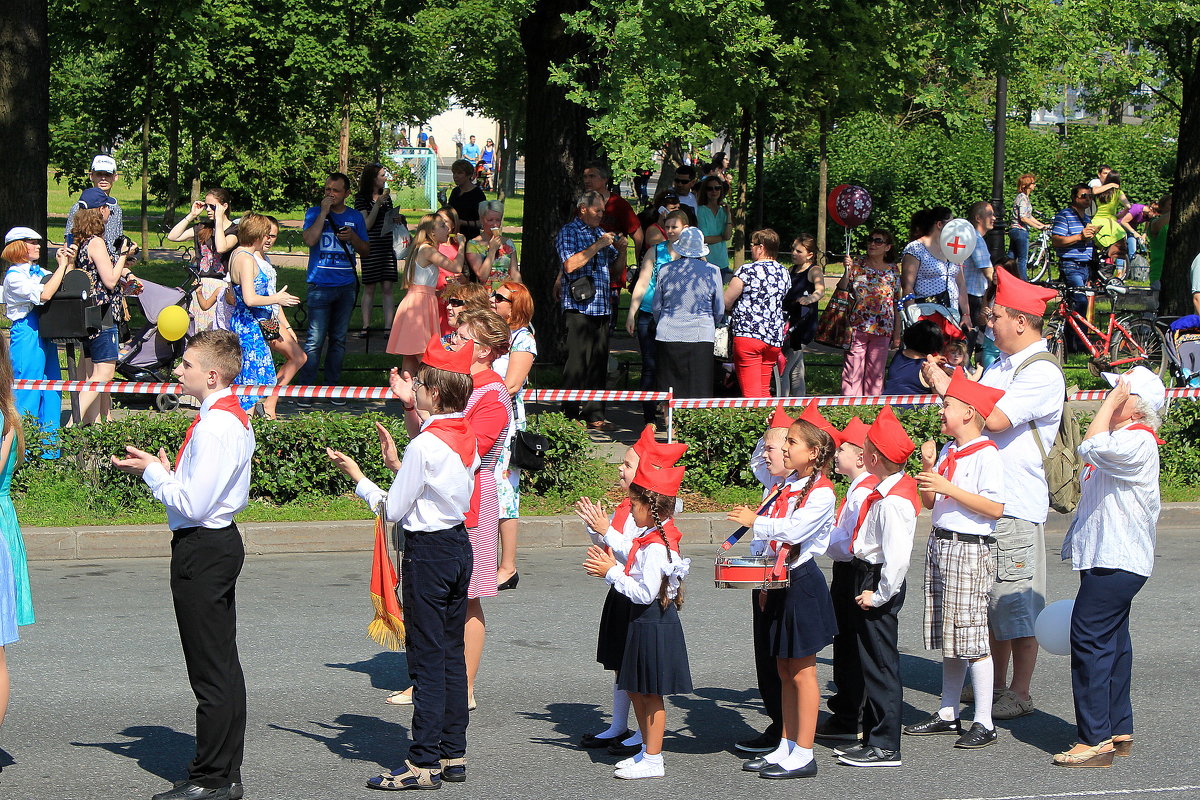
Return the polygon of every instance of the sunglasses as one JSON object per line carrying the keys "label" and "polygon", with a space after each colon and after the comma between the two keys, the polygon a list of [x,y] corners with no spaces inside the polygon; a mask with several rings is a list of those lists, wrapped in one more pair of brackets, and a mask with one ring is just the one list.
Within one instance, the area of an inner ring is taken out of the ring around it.
{"label": "sunglasses", "polygon": [[675,178],[673,182],[679,185],[684,185],[689,183],[694,179],[686,178]]}
{"label": "sunglasses", "polygon": [[881,245],[885,245],[890,244],[886,239],[875,237],[868,240],[869,244]]}
{"label": "sunglasses", "polygon": [[498,303],[509,302],[511,304],[512,298],[503,295],[497,292],[493,292],[491,296],[492,299]]}
{"label": "sunglasses", "polygon": [[455,308],[461,307],[465,305],[465,300],[455,298],[447,300],[447,305]]}

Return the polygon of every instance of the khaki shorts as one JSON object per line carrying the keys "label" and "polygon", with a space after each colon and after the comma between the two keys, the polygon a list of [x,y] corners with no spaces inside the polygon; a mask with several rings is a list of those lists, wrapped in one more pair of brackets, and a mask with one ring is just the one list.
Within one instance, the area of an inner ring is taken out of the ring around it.
{"label": "khaki shorts", "polygon": [[994,535],[997,541],[991,547],[995,562],[995,580],[989,593],[988,612],[991,633],[998,640],[1008,640],[1034,636],[1034,624],[1045,604],[1046,551],[1043,525],[1010,517],[1002,517],[997,522]]}

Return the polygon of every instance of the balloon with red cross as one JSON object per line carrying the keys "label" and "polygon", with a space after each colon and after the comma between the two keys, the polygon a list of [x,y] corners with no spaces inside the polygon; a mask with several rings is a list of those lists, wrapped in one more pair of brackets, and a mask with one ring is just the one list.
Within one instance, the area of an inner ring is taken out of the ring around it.
{"label": "balloon with red cross", "polygon": [[868,220],[873,210],[873,202],[871,196],[864,188],[848,184],[842,184],[835,187],[829,194],[827,205],[827,209],[832,220],[842,227],[849,228],[855,227],[864,223]]}
{"label": "balloon with red cross", "polygon": [[973,254],[977,241],[976,229],[971,223],[964,219],[956,218],[945,224],[939,237],[939,244],[947,260],[955,264],[962,264]]}

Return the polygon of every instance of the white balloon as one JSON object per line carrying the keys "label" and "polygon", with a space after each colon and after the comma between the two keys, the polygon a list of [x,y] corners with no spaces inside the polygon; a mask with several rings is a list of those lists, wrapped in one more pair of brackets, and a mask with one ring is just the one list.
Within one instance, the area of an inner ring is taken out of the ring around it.
{"label": "white balloon", "polygon": [[950,262],[961,265],[969,258],[974,251],[977,241],[977,233],[975,227],[965,219],[958,218],[950,221],[943,228],[939,238],[939,244],[945,256]]}
{"label": "white balloon", "polygon": [[1035,636],[1041,647],[1052,654],[1068,656],[1071,652],[1071,639],[1070,635],[1074,598],[1057,601],[1045,607],[1035,621]]}

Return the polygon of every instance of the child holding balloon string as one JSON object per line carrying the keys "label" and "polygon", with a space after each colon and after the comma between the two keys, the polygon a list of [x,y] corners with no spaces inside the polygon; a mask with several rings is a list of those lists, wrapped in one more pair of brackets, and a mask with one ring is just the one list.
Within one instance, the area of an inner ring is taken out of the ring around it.
{"label": "child holding balloon string", "polygon": [[685,640],[678,613],[683,601],[682,580],[687,574],[691,562],[678,554],[681,535],[672,518],[684,471],[683,467],[663,466],[662,453],[651,450],[642,458],[629,489],[630,513],[639,531],[630,548],[626,564],[622,568],[611,553],[594,544],[588,551],[583,567],[589,575],[603,578],[631,601],[631,612],[622,660],[618,674],[618,687],[629,693],[644,741],[639,753],[616,764],[615,778],[631,780],[664,776],[665,770],[661,749],[665,730],[664,695],[691,693],[692,685]]}
{"label": "child holding balloon string", "polygon": [[772,589],[759,594],[759,606],[769,621],[769,643],[780,676],[783,731],[775,750],[743,763],[743,769],[766,779],[788,779],[814,776],[817,771],[813,748],[820,696],[816,673],[816,653],[831,643],[837,630],[828,588],[813,556],[825,553],[835,517],[836,494],[826,474],[836,446],[835,430],[812,404],[788,429],[783,462],[792,472],[779,499],[767,514],[758,514],[747,505],[733,508],[726,519],[752,528],[755,544],[764,552],[777,552],[784,544],[792,548],[787,558],[789,585],[783,589]]}

